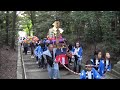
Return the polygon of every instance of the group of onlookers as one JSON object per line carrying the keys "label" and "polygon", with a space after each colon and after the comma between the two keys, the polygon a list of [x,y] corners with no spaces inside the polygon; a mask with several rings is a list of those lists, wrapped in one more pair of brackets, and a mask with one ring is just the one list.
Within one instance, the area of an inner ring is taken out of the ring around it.
{"label": "group of onlookers", "polygon": [[[83,50],[80,44],[80,42],[76,42],[75,45],[76,46],[71,45],[67,45],[67,47],[65,47],[65,43],[59,43],[58,45],[50,44],[47,43],[47,44],[43,41],[39,41],[35,43],[31,42],[30,44],[31,52],[31,58],[34,58],[35,55],[36,59],[36,63],[37,63],[39,67],[44,69],[47,68],[49,77],[51,79],[60,79],[59,67],[60,63],[60,61],[55,58],[59,56],[61,58],[60,54],[65,54],[67,57],[68,62],[69,66],[73,65],[73,71],[76,72],[80,73],[80,79],[100,79],[105,77],[105,74],[106,72],[111,70],[110,53],[108,52],[103,52],[100,50],[96,50],[92,58],[86,62],[85,70],[81,70],[81,62],[83,58]],[[25,55],[26,53],[27,55],[28,45],[27,43],[23,43]],[[66,61],[66,58],[65,59]]]}

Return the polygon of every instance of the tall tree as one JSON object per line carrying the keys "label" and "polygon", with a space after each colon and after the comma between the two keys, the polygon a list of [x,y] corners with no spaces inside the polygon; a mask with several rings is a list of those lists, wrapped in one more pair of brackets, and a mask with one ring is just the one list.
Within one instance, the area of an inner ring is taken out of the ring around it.
{"label": "tall tree", "polygon": [[8,37],[9,25],[9,11],[7,11],[6,14],[6,45],[8,45]]}
{"label": "tall tree", "polygon": [[35,20],[35,11],[30,11],[30,16],[32,23],[33,27],[34,26]]}
{"label": "tall tree", "polygon": [[16,31],[15,27],[16,23],[16,11],[13,11],[13,20],[12,33],[12,45],[11,46],[14,50],[15,44],[15,37]]}

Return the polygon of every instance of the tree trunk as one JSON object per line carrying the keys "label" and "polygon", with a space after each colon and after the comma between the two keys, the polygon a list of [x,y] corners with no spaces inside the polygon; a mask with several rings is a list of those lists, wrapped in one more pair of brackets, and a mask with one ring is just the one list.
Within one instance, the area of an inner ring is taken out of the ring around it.
{"label": "tree trunk", "polygon": [[83,39],[81,38],[84,34],[85,22],[83,21],[81,21],[79,25],[80,26],[79,29],[79,39]]}
{"label": "tree trunk", "polygon": [[6,42],[5,42],[8,47],[8,37],[9,25],[9,11],[7,11],[6,16]]}
{"label": "tree trunk", "polygon": [[12,46],[11,46],[13,50],[15,47],[15,36],[16,32],[15,28],[16,24],[15,26],[16,22],[16,11],[13,11],[13,20],[12,33]]}
{"label": "tree trunk", "polygon": [[76,33],[77,37],[76,41],[78,41],[79,37],[79,34],[78,25],[76,25]]}
{"label": "tree trunk", "polygon": [[102,32],[99,19],[99,11],[97,11],[95,12],[95,16],[97,23],[97,28],[99,32],[100,36],[100,38],[99,39],[101,43],[102,39]]}
{"label": "tree trunk", "polygon": [[[0,62],[1,60],[1,46],[0,48]],[[1,66],[1,65],[0,64],[0,66]]]}
{"label": "tree trunk", "polygon": [[29,29],[29,34],[28,34],[30,37],[31,33],[29,25],[27,25],[28,31]]}
{"label": "tree trunk", "polygon": [[111,31],[115,31],[116,22],[115,21],[116,14],[115,13],[117,12],[113,11],[112,14],[115,14],[111,21]]}
{"label": "tree trunk", "polygon": [[[96,40],[95,39],[96,37],[93,38],[94,48],[94,52],[96,49]],[[90,28],[90,30],[94,31],[91,29],[93,29],[91,25],[89,18],[88,20],[88,24]]]}
{"label": "tree trunk", "polygon": [[35,22],[35,11],[30,11],[30,18],[31,16],[32,26],[33,34],[34,36],[34,32]]}
{"label": "tree trunk", "polygon": [[34,11],[30,11],[30,15],[33,27],[34,25],[34,21],[35,15],[34,17],[35,13],[34,15],[35,12]]}
{"label": "tree trunk", "polygon": [[115,31],[117,31],[117,12],[115,12]]}
{"label": "tree trunk", "polygon": [[119,37],[120,35],[120,12],[119,10],[118,18],[119,24],[119,29],[118,27],[119,31]]}

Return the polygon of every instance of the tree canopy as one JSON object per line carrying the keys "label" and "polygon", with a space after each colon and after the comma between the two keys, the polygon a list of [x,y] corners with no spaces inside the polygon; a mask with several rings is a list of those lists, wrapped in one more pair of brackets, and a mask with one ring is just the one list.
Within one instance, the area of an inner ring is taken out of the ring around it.
{"label": "tree canopy", "polygon": [[[40,38],[45,38],[50,27],[51,28],[52,28],[52,24],[57,17],[60,20],[61,24],[61,28],[65,29],[64,30],[63,36],[71,43],[73,43],[76,41],[74,40],[79,40],[83,43],[87,44],[89,47],[89,44],[92,44],[96,47],[97,44],[101,43],[104,45],[103,49],[107,50],[113,53],[116,57],[117,60],[117,54],[119,57],[120,49],[120,11],[23,11],[21,15],[20,16],[17,10],[17,13],[13,11],[0,11],[0,44],[13,45],[11,44],[14,35],[15,38],[16,34],[17,36],[17,31],[22,30],[26,31],[28,35],[32,35],[32,34]],[[12,13],[16,13],[16,15],[14,14]],[[15,21],[15,17],[17,17],[16,19]],[[16,25],[15,26],[15,27],[12,26]],[[14,34],[15,32],[15,37]]]}

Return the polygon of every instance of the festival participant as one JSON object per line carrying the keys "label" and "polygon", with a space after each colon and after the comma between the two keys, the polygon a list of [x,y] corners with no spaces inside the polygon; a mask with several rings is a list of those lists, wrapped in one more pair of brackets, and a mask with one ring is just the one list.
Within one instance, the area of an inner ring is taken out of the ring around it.
{"label": "festival participant", "polygon": [[[69,62],[68,58],[71,57],[72,57],[72,55],[67,48],[62,46],[62,43],[59,43],[57,48],[56,51],[56,58],[57,62],[60,62],[63,64],[66,64],[64,65],[68,66]],[[59,60],[60,58],[60,61]]]}
{"label": "festival participant", "polygon": [[27,55],[28,48],[28,44],[26,40],[25,40],[23,44],[24,48],[25,55]]}
{"label": "festival participant", "polygon": [[39,66],[40,67],[41,66],[41,62],[43,51],[40,45],[40,44],[35,48],[34,53],[36,57],[36,62]]}
{"label": "festival participant", "polygon": [[39,40],[35,43],[35,49],[41,42]]}
{"label": "festival participant", "polygon": [[[60,79],[59,69],[59,65],[63,64],[64,65],[68,66],[68,57],[70,57],[70,53],[68,52],[66,47],[63,47],[64,44],[63,43],[59,43],[58,42],[56,51],[55,56],[56,56],[54,70],[55,68],[55,74],[58,80],[59,79]],[[71,56],[72,56],[72,55],[71,54]]]}
{"label": "festival participant", "polygon": [[89,59],[86,63],[85,68],[86,66],[86,70],[82,70],[80,74],[80,79],[102,79],[98,72],[93,68],[94,64],[93,66],[91,62]]}
{"label": "festival participant", "polygon": [[23,43],[22,37],[19,37],[19,42],[22,48],[22,41]]}
{"label": "festival participant", "polygon": [[[41,66],[44,70],[45,69],[47,65],[46,64],[43,56],[42,54],[41,62]],[[47,47],[45,43],[42,43],[40,44],[43,52],[47,50]]]}
{"label": "festival participant", "polygon": [[34,51],[35,47],[34,42],[30,42],[31,54],[31,58],[34,58]]}
{"label": "festival participant", "polygon": [[38,42],[37,44],[36,42],[36,47],[34,51],[34,54],[36,58],[36,64],[38,64],[38,55],[37,50],[39,46]]}
{"label": "festival participant", "polygon": [[97,50],[94,52],[94,56],[91,60],[92,64],[93,64],[95,69],[98,71],[99,61],[100,63],[102,53],[101,50]]}
{"label": "festival participant", "polygon": [[[65,49],[63,47],[62,49],[62,44],[60,43],[59,42],[56,46],[55,56],[55,60],[54,65],[55,63],[54,68],[54,74],[56,78],[56,79],[60,79],[59,66],[59,62],[56,57],[58,57],[60,55],[65,53]],[[60,59],[62,57],[59,57],[59,61]]]}
{"label": "festival participant", "polygon": [[[70,43],[70,45],[68,45],[68,50],[69,48],[68,53],[69,51],[72,55],[73,53],[73,47]],[[73,61],[71,61],[72,57],[68,57],[69,61],[69,64],[72,65],[72,63],[71,62]]]}
{"label": "festival participant", "polygon": [[57,69],[59,68],[55,66],[57,66],[55,62],[54,63],[55,59],[55,55],[56,49],[53,48],[53,44],[49,44],[48,48],[44,53],[43,51],[43,56],[45,60],[46,64],[47,62],[48,75],[50,79],[56,79],[57,78],[55,74],[56,70],[54,69],[58,68]]}
{"label": "festival participant", "polygon": [[79,42],[76,42],[75,47],[73,51],[73,55],[75,59],[74,64],[74,70],[76,73],[77,69],[77,65],[78,67],[78,74],[81,70],[81,63],[83,50],[82,47],[81,47]]}
{"label": "festival participant", "polygon": [[47,45],[45,43],[41,43],[41,47],[43,50],[43,52],[47,50]]}
{"label": "festival participant", "polygon": [[109,52],[105,52],[107,53],[103,53],[102,58],[100,61],[99,67],[98,68],[98,72],[99,72],[101,76],[105,77],[105,73],[108,71],[111,71],[111,67],[110,56]]}

